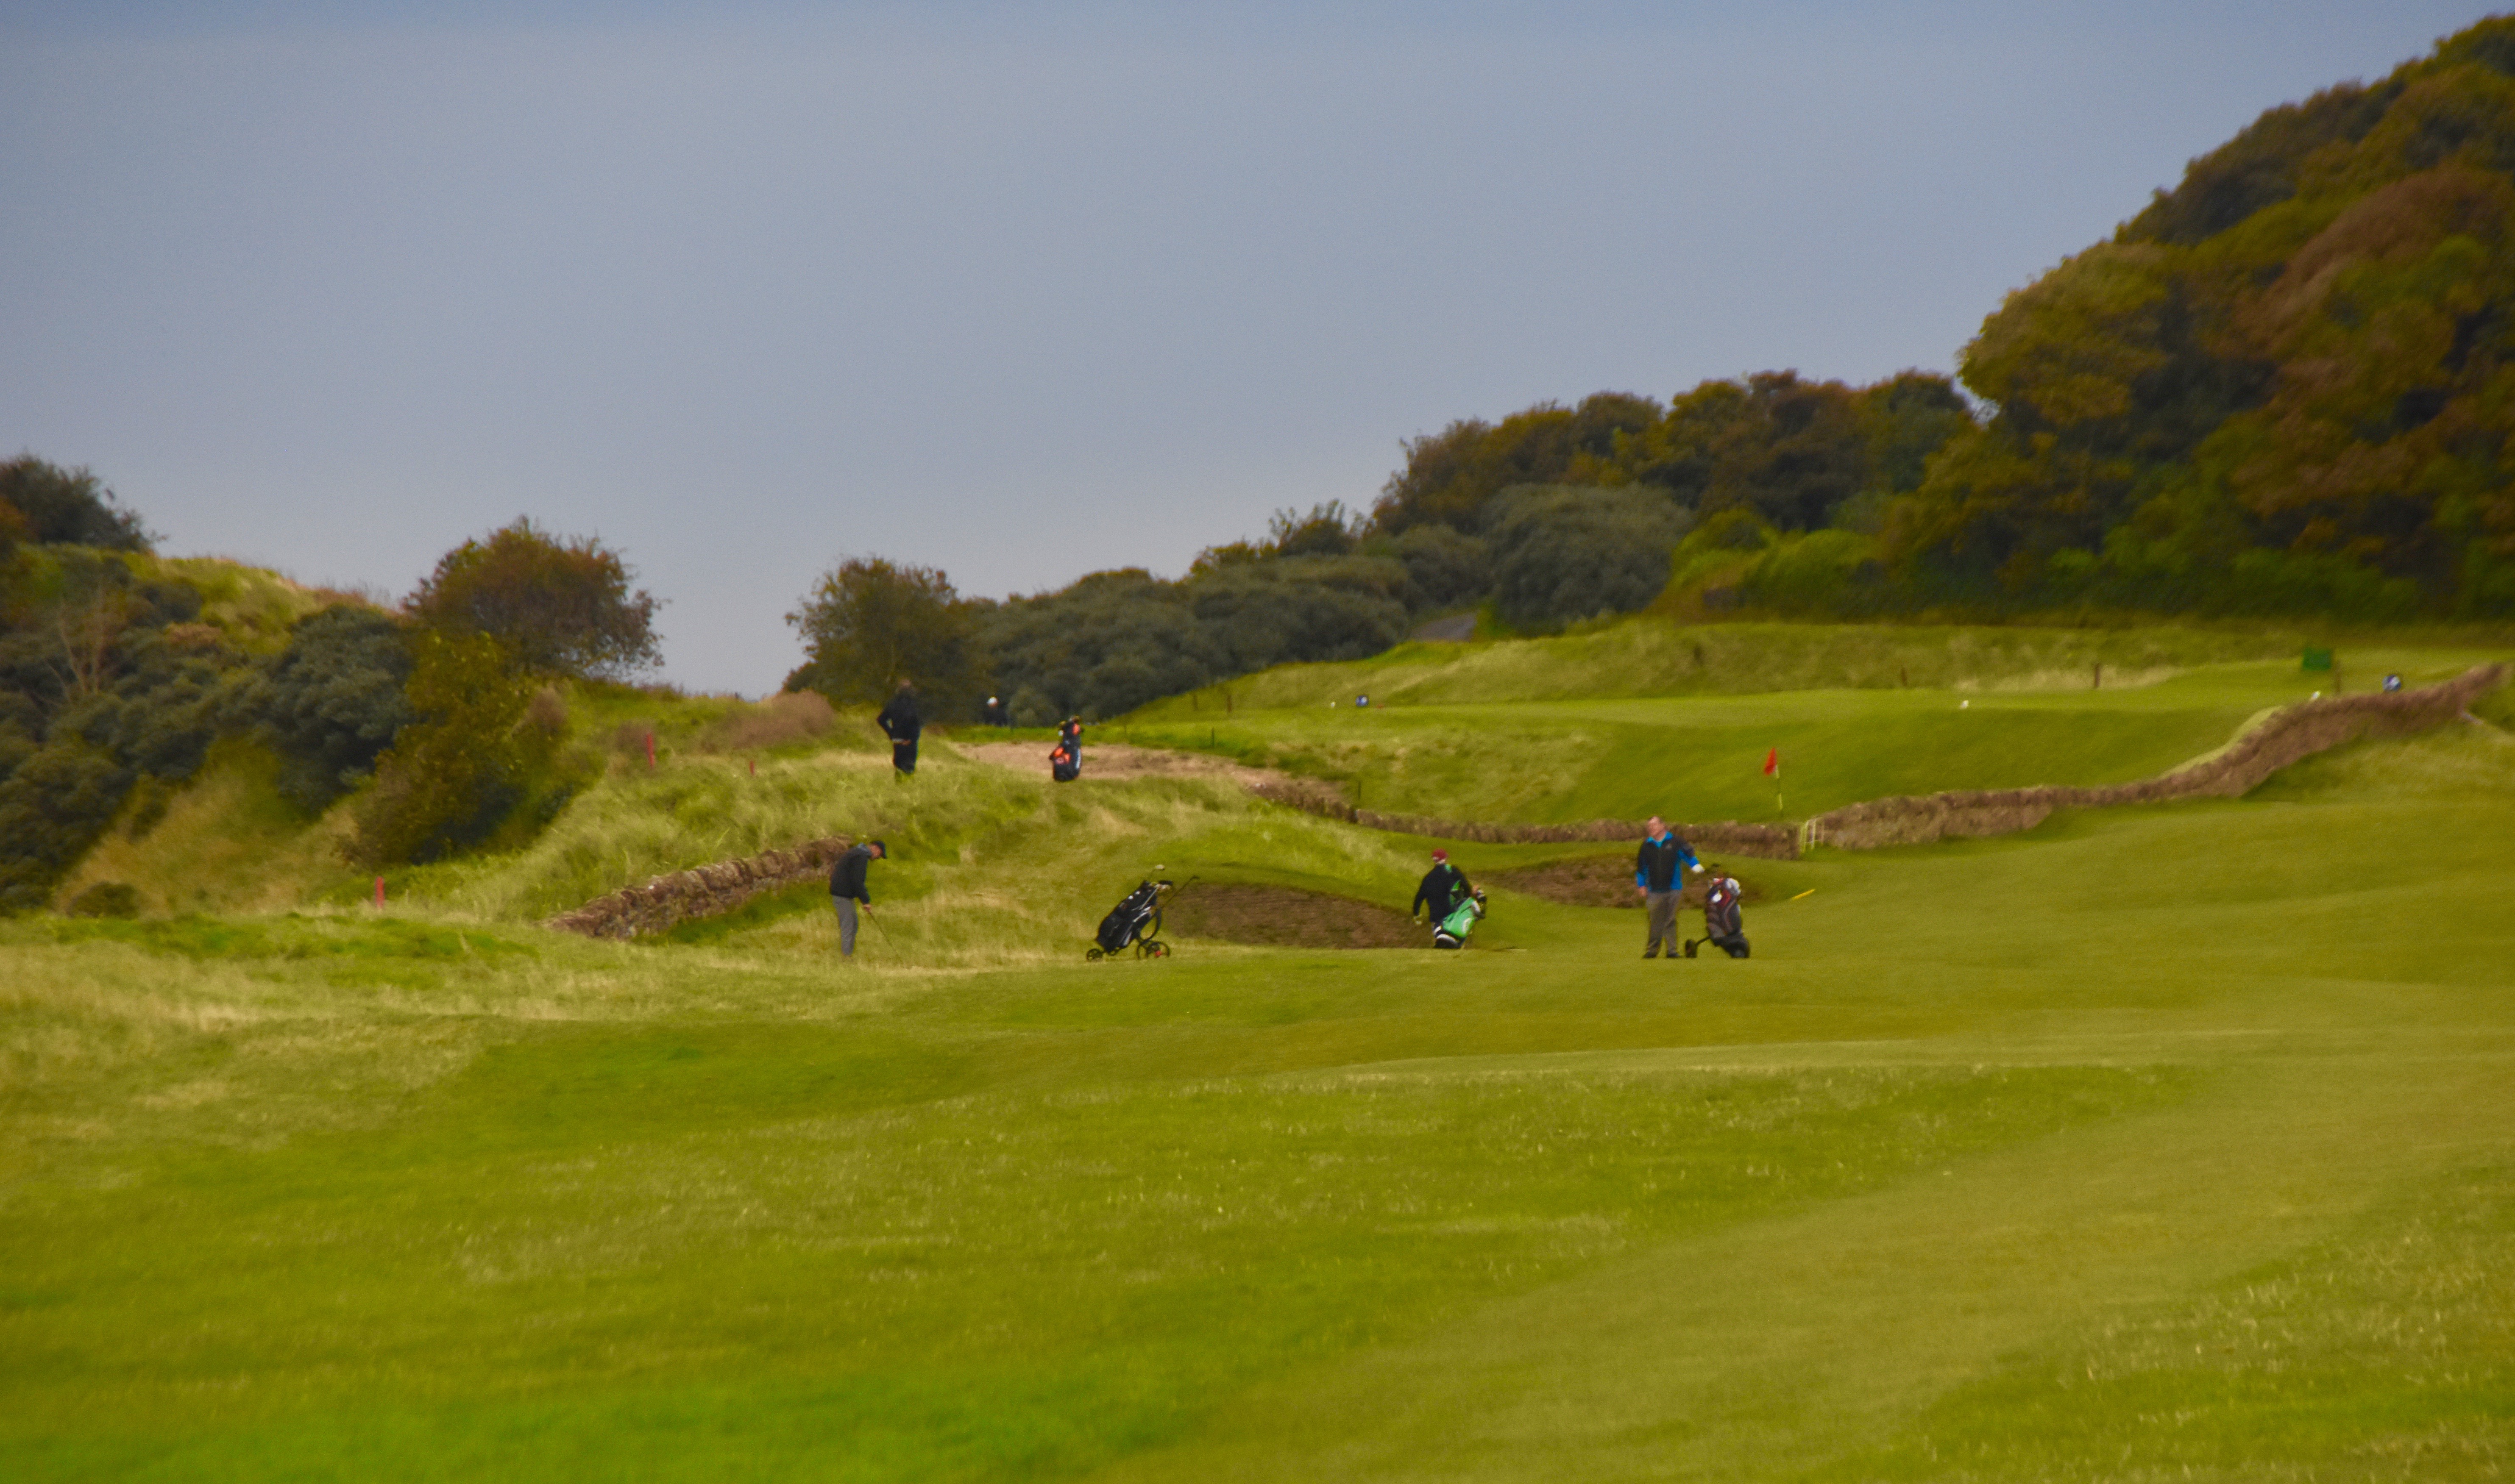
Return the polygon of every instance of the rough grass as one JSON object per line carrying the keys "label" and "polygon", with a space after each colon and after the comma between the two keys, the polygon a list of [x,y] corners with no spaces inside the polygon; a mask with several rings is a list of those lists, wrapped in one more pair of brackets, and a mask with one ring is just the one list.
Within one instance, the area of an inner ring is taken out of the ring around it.
{"label": "rough grass", "polygon": [[[2297,657],[2302,640],[2286,632],[2202,630],[2165,626],[2105,629],[1748,622],[1687,625],[1644,615],[1569,636],[1464,644],[1408,644],[1372,659],[1348,662],[1285,665],[1228,683],[1230,712],[1346,703],[1367,693],[1376,704],[1447,704],[1595,698],[1729,695],[1841,689],[2074,689],[2090,685],[2100,662],[2118,684],[2145,683],[2195,665]],[[1147,705],[1128,720],[1211,720],[1226,709],[1221,687]]]}

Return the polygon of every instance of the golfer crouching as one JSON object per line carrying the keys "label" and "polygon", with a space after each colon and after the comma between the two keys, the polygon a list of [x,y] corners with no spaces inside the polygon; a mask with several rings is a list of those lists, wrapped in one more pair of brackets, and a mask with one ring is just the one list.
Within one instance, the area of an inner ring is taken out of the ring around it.
{"label": "golfer crouching", "polygon": [[887,858],[883,840],[873,839],[856,844],[841,855],[835,863],[830,878],[830,888],[839,930],[840,950],[843,957],[851,957],[858,929],[858,903],[870,907],[867,877],[870,862]]}

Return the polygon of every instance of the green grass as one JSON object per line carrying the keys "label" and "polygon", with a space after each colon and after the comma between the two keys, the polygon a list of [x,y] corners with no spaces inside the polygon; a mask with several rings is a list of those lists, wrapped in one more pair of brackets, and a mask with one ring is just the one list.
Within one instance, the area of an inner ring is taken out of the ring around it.
{"label": "green grass", "polygon": [[[1664,814],[1677,820],[1794,820],[1866,799],[1945,789],[2113,783],[2155,775],[2221,746],[2254,718],[2331,684],[2287,661],[2207,665],[2129,688],[1963,691],[1885,689],[1617,700],[1410,704],[1237,710],[1230,718],[1133,718],[1119,729],[1134,741],[1212,751],[1342,782],[1365,807],[1453,819],[1552,822]],[[2357,662],[2370,675],[2395,669],[2412,685],[2441,679],[2496,655],[2476,651],[2371,651]],[[1768,749],[1780,752],[1780,787],[1760,771]]]}
{"label": "green grass", "polygon": [[[848,742],[751,759],[685,747],[616,769],[530,851],[397,875],[391,907],[0,923],[0,1477],[34,1479],[733,1478],[2494,1478],[2515,1463],[2515,1023],[2504,889],[2515,861],[2515,740],[2466,726],[2311,759],[2244,801],[2063,815],[2021,836],[1755,864],[1754,959],[1640,963],[1641,916],[1497,894],[1480,951],[1296,952],[1186,942],[1169,962],[1083,963],[1090,926],[1142,873],[1290,884],[1404,903],[1428,844],[1288,813],[1202,780],[1047,784],[934,749],[913,783]],[[2300,681],[2291,667],[2229,663],[2116,693],[1896,691],[1400,707],[1383,714],[1235,713],[1250,747],[1398,743],[1420,757],[1445,727],[1551,759],[1576,733],[1596,749],[1560,808],[1610,798],[1616,767],[1713,789],[1686,756],[1783,729],[1870,749],[1834,787],[2061,765],[2122,777],[2206,749]],[[543,933],[533,919],[627,878],[835,828],[892,840],[857,962],[837,963],[817,882],[634,945]],[[1471,875],[1589,847],[1455,847]],[[2460,667],[2462,652],[2385,656],[2413,676]]]}

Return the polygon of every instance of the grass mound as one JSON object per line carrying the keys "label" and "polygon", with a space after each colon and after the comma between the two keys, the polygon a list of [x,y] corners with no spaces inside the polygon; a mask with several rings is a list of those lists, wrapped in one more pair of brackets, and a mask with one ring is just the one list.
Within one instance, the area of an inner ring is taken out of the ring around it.
{"label": "grass mound", "polygon": [[[1564,904],[1610,908],[1638,908],[1646,904],[1634,882],[1635,853],[1622,852],[1572,857],[1491,872],[1483,878],[1486,884]],[[1762,901],[1765,894],[1752,876],[1734,864],[1715,861],[1740,882],[1742,902],[1751,904]],[[1700,877],[1690,876],[1679,897],[1680,908],[1701,909],[1706,892]]]}

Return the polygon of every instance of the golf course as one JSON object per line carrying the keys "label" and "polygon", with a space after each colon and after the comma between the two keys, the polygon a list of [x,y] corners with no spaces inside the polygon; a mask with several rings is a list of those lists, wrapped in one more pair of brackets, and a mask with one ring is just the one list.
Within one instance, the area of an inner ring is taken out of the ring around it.
{"label": "golf course", "polygon": [[[1228,769],[1269,768],[1375,809],[1491,822],[1793,821],[1887,794],[2135,781],[2173,769],[2335,686],[2284,633],[1673,623],[1652,617],[1552,639],[1403,647],[1371,662],[1286,666],[1093,726],[1072,785],[974,745],[1047,732],[929,731],[919,773],[901,781],[863,710],[783,732],[742,702],[583,690],[566,698],[571,736],[628,741],[529,844],[366,875],[341,864],[342,806],[309,823],[276,800],[268,755],[226,742],[149,828],[109,832],[62,890],[129,886],[137,915],[0,920],[0,1475],[12,1479],[2496,1479],[2515,1466],[2515,704],[2499,688],[2450,724],[2314,754],[2237,798],[2071,812],[2002,837],[1722,862],[1746,882],[1753,957],[1641,961],[1642,913],[1513,889],[1548,864],[1629,872],[1630,843],[1479,844],[1379,831],[1253,796]],[[843,963],[817,876],[627,942],[554,931],[549,917],[657,876],[831,836],[887,841],[855,960]],[[1313,946],[1184,930],[1199,891],[1400,913],[1442,844],[1492,902],[1466,951]],[[2407,630],[2339,647],[2340,687],[2425,686],[2515,656],[2505,644]],[[1148,876],[1182,883],[1169,958],[1084,959],[1100,914]],[[1103,778],[1092,749],[1119,742],[1179,755],[1175,772]]]}

